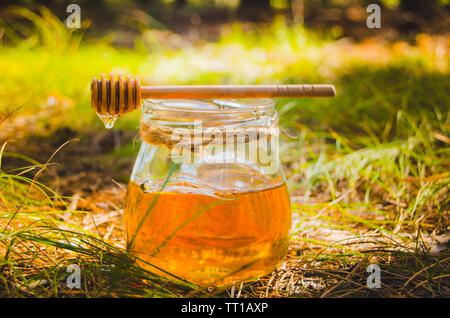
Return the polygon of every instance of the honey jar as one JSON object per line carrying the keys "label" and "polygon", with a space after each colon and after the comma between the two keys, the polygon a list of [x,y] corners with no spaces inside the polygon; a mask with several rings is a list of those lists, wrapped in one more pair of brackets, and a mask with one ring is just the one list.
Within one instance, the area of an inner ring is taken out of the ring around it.
{"label": "honey jar", "polygon": [[192,99],[147,99],[143,101],[140,129],[141,146],[130,180],[127,192],[124,213],[127,248],[138,260],[139,265],[157,274],[168,277],[176,277],[203,286],[223,286],[236,282],[252,280],[271,272],[287,253],[291,223],[290,200],[278,152],[278,119],[273,99],[247,99],[198,100]]}

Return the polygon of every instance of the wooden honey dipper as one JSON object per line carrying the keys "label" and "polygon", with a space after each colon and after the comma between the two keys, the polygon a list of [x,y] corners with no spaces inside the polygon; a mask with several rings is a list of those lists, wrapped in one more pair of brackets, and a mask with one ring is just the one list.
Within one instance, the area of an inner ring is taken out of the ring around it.
{"label": "wooden honey dipper", "polygon": [[108,81],[104,73],[100,76],[100,80],[93,78],[91,86],[91,104],[93,109],[100,115],[115,115],[119,116],[139,108],[141,98],[162,99],[200,99],[223,98],[261,98],[284,97],[334,97],[335,93],[335,89],[333,85],[186,85],[164,86],[140,86],[140,82],[138,78],[133,79],[129,76],[118,75],[116,80],[115,75],[111,73]]}

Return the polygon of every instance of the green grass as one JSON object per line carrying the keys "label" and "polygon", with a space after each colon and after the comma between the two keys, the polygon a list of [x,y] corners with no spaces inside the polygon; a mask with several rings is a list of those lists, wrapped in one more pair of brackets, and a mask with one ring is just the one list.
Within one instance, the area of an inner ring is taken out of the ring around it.
{"label": "green grass", "polygon": [[[23,8],[12,8],[0,23],[1,32],[0,61],[0,141],[10,143],[2,149],[0,183],[0,296],[112,296],[173,297],[205,295],[206,291],[181,281],[163,279],[133,265],[133,259],[123,248],[102,237],[106,231],[103,227],[87,230],[79,224],[91,211],[69,209],[72,198],[58,195],[51,186],[56,182],[50,173],[52,160],[42,163],[51,153],[29,152],[33,138],[52,141],[61,129],[70,128],[78,136],[90,138],[103,133],[105,129],[89,106],[89,84],[93,76],[112,71],[136,75],[148,84],[279,83],[334,83],[338,93],[334,99],[277,100],[283,136],[281,154],[293,200],[294,225],[290,253],[281,269],[256,282],[243,285],[240,291],[247,296],[325,296],[329,297],[370,296],[446,296],[450,295],[448,250],[434,256],[428,251],[434,237],[448,230],[450,165],[449,136],[449,95],[448,50],[446,41],[421,34],[412,46],[404,43],[386,44],[372,40],[352,45],[300,27],[289,27],[281,17],[271,25],[261,25],[248,32],[239,24],[224,27],[221,39],[214,43],[191,43],[167,30],[141,29],[133,49],[111,46],[112,36],[100,39],[82,39],[85,29],[70,31],[45,8],[37,14]],[[366,266],[371,262],[381,264],[384,278],[382,290],[370,290],[365,286]],[[65,287],[66,267],[72,263],[80,264],[84,273],[82,290],[71,290]],[[100,162],[131,158],[138,152],[131,139],[122,147],[98,156]],[[114,130],[137,131],[139,116],[138,112],[119,118]],[[206,293],[211,296],[235,293],[228,288]],[[20,152],[8,152],[10,146]]]}

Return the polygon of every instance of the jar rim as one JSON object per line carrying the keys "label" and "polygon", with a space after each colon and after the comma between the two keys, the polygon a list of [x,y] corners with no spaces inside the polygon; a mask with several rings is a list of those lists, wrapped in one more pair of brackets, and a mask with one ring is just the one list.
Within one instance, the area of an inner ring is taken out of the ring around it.
{"label": "jar rim", "polygon": [[239,99],[144,99],[142,111],[145,114],[157,110],[179,112],[184,112],[218,114],[252,113],[256,111],[265,111],[273,109],[275,105],[275,100],[268,98],[241,98]]}

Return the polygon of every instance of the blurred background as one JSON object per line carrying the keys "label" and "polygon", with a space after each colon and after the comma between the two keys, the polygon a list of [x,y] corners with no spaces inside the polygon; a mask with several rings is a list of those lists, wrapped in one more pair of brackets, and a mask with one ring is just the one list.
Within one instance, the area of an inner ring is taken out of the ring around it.
{"label": "blurred background", "polygon": [[[0,101],[1,181],[13,190],[0,192],[3,211],[11,211],[21,204],[23,210],[39,211],[55,209],[54,195],[62,196],[69,205],[66,209],[87,211],[105,220],[97,230],[106,232],[111,224],[121,224],[120,213],[126,186],[139,146],[138,130],[139,111],[119,118],[112,130],[106,130],[90,107],[90,82],[94,76],[111,72],[136,75],[146,84],[314,84],[327,83],[336,85],[337,95],[334,99],[280,99],[276,101],[283,133],[281,153],[292,198],[294,218],[293,254],[300,258],[315,254],[317,246],[369,232],[401,236],[404,241],[421,236],[430,249],[436,236],[448,234],[450,164],[449,85],[450,4],[448,0],[367,0],[127,0],[77,1],[81,10],[81,28],[68,28],[66,24],[68,1],[16,1],[2,0],[0,12]],[[34,177],[40,166],[45,168],[45,173],[39,173],[39,180],[48,187],[30,201],[24,200],[30,193],[10,181],[24,182]],[[351,253],[341,247],[335,256],[321,256],[323,261],[345,267],[352,257],[360,257],[354,244]],[[381,28],[367,28],[367,6],[374,3],[381,7]],[[119,245],[123,240],[119,225],[107,235]],[[404,271],[404,277],[414,273],[416,267]],[[321,224],[307,222],[311,217]],[[428,287],[438,282],[429,280]]]}
{"label": "blurred background", "polygon": [[[84,136],[93,140],[92,153],[122,149],[130,140],[128,133],[135,134],[139,113],[131,114],[120,119],[113,131],[104,131],[89,106],[89,81],[100,73],[121,72],[138,76],[146,84],[194,84],[331,83],[338,87],[338,97],[333,100],[282,100],[278,102],[283,125],[295,135],[299,128],[318,131],[331,127],[340,133],[349,132],[350,136],[371,129],[374,135],[389,139],[393,133],[384,127],[400,109],[407,108],[408,113],[447,106],[440,99],[445,91],[435,92],[447,81],[449,13],[449,1],[387,0],[375,2],[381,7],[381,28],[369,29],[366,24],[367,6],[374,1],[333,0],[128,0],[78,1],[81,11],[81,27],[73,29],[66,27],[68,1],[3,1],[0,16],[0,66],[3,72],[0,82],[0,110],[9,117],[7,127],[2,127],[1,138],[44,137],[52,141],[51,147],[68,138]],[[10,144],[36,156],[47,155],[46,151],[30,151],[19,143]],[[119,178],[126,181],[129,169]]]}
{"label": "blurred background", "polygon": [[[132,45],[132,38],[144,27],[163,29],[169,29],[179,34],[188,35],[192,28],[196,28],[201,39],[213,41],[219,39],[221,25],[238,21],[245,22],[271,23],[276,16],[282,15],[292,24],[302,24],[309,28],[324,31],[329,31],[336,37],[351,37],[359,40],[375,34],[369,32],[364,23],[367,17],[366,9],[368,5],[374,3],[380,5],[383,11],[383,22],[384,36],[394,39],[405,37],[412,39],[419,32],[430,32],[444,34],[448,28],[448,15],[449,5],[448,0],[432,0],[428,1],[412,0],[385,0],[381,1],[357,0],[133,0],[107,0],[95,1],[81,0],[76,2],[83,9],[83,19],[88,20],[90,24],[85,36],[97,36],[115,33],[117,43]],[[44,5],[60,18],[64,18],[69,2],[60,0],[40,1],[32,1],[28,0],[16,1],[5,0],[2,5],[7,6],[12,4],[28,7],[38,5]]]}
{"label": "blurred background", "polygon": [[[8,119],[0,134],[1,139],[15,138],[16,142],[8,146],[43,160],[52,147],[74,137],[82,137],[77,149],[86,143],[82,153],[92,155],[104,152],[129,151],[132,159],[136,148],[131,149],[131,135],[135,134],[139,116],[137,112],[120,119],[113,131],[105,131],[89,106],[89,81],[100,73],[121,72],[138,76],[146,84],[194,84],[331,83],[338,87],[338,97],[333,100],[279,100],[278,105],[283,126],[295,136],[299,130],[319,132],[332,128],[339,133],[348,133],[351,138],[368,133],[387,142],[400,132],[387,127],[400,110],[413,114],[438,108],[445,112],[447,105],[444,87],[448,81],[448,33],[450,21],[448,1],[386,0],[377,2],[381,9],[381,28],[367,28],[366,21],[369,15],[366,8],[372,1],[336,0],[128,0],[79,1],[82,27],[73,29],[66,27],[68,1],[3,1],[0,16],[0,66],[3,72],[0,82],[0,108]],[[39,146],[46,147],[49,142],[49,149],[30,149],[16,139],[31,137],[46,138]],[[113,175],[125,182],[131,165],[126,159],[124,166],[111,160],[119,175]],[[79,162],[92,160],[91,156],[82,156]],[[97,169],[96,164],[89,164],[88,171]],[[72,166],[63,169],[87,170]]]}

